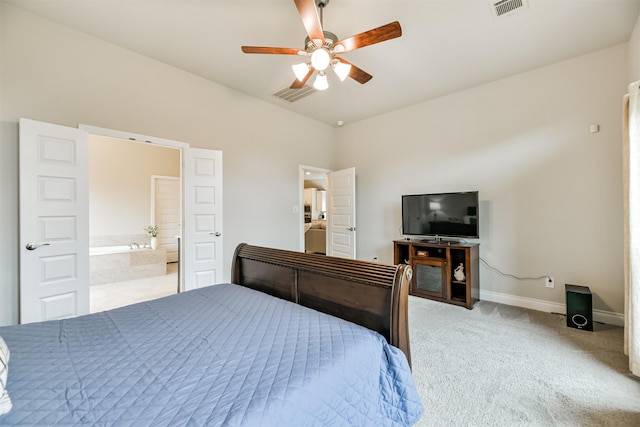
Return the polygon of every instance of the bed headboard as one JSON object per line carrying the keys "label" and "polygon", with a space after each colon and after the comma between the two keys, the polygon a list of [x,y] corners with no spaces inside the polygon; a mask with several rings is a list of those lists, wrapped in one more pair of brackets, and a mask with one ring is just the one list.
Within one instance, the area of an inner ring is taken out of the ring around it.
{"label": "bed headboard", "polygon": [[236,249],[233,259],[231,277],[232,282],[282,298],[316,310],[336,316],[376,331],[385,337],[389,343],[401,349],[411,365],[408,325],[408,290],[412,273],[411,267],[407,265],[394,266],[357,260],[254,246],[242,243]]}

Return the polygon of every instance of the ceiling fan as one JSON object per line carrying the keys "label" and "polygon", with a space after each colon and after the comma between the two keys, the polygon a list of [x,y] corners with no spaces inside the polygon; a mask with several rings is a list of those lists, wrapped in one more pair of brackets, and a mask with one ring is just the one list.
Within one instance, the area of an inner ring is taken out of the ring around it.
{"label": "ceiling fan", "polygon": [[402,36],[401,25],[396,21],[341,40],[334,34],[322,29],[322,11],[330,0],[294,0],[304,26],[308,35],[305,40],[305,49],[275,47],[241,46],[242,52],[249,54],[279,54],[307,56],[309,60],[292,66],[296,79],[291,86],[292,89],[299,89],[303,87],[313,74],[317,71],[317,75],[313,85],[316,90],[328,89],[326,71],[330,66],[342,82],[348,76],[362,84],[367,83],[373,76],[339,56],[344,53]]}

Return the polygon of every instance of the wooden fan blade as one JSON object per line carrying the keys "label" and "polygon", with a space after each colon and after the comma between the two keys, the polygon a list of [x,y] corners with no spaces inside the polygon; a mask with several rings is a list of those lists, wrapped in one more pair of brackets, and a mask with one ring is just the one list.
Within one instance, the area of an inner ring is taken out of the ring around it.
{"label": "wooden fan blade", "polygon": [[290,87],[292,89],[298,89],[302,88],[313,74],[316,70],[312,67],[310,67],[309,71],[302,81],[297,80],[296,78],[295,80]]}
{"label": "wooden fan blade", "polygon": [[244,53],[251,54],[274,54],[301,55],[305,55],[308,53],[302,50],[293,48],[271,47],[247,46],[242,46],[241,48]]}
{"label": "wooden fan blade", "polygon": [[371,80],[373,76],[346,60],[340,57],[336,57],[337,60],[345,64],[352,65],[348,76],[360,83],[364,84]]}
{"label": "wooden fan blade", "polygon": [[311,41],[319,39],[321,40],[324,45],[325,39],[322,27],[316,6],[315,0],[294,0],[306,31]]}
{"label": "wooden fan blade", "polygon": [[353,36],[337,42],[334,47],[334,51],[340,53],[350,51],[399,37],[403,34],[398,20],[390,23]]}

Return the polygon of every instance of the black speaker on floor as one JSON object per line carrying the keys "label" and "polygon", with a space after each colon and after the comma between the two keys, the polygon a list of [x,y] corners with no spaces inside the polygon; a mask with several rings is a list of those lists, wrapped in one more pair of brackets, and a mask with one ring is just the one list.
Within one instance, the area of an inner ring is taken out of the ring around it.
{"label": "black speaker on floor", "polygon": [[570,327],[589,331],[593,331],[592,300],[592,295],[588,287],[569,284],[565,284],[566,298],[567,326]]}

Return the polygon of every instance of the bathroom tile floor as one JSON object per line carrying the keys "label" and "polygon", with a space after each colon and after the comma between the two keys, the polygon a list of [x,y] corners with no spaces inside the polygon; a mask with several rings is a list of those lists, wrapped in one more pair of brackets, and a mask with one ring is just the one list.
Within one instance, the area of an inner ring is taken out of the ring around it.
{"label": "bathroom tile floor", "polygon": [[162,276],[157,276],[141,279],[112,283],[103,284],[90,286],[90,312],[93,313],[162,297],[177,293],[177,263],[169,263],[167,266],[167,274]]}

